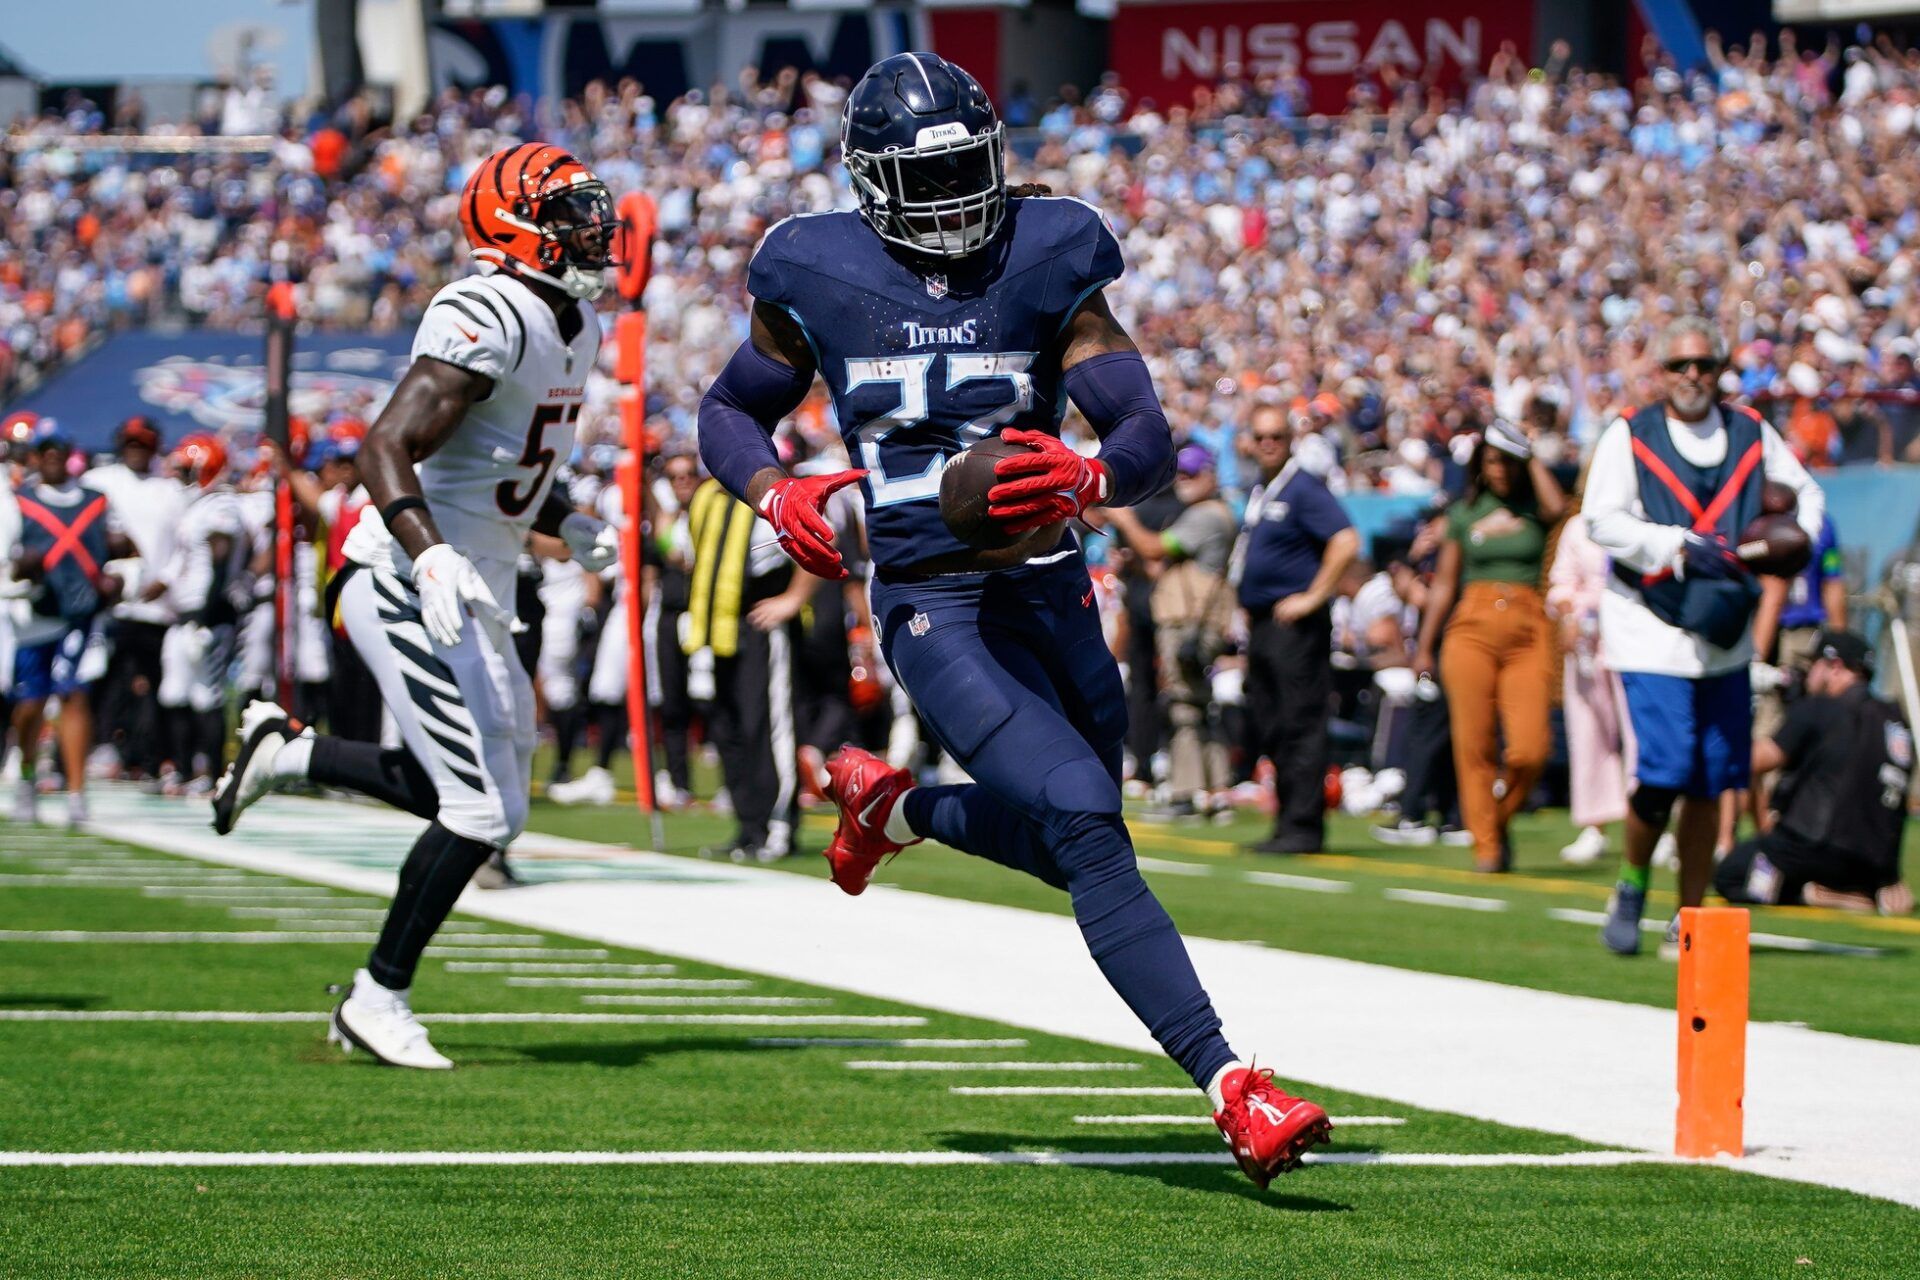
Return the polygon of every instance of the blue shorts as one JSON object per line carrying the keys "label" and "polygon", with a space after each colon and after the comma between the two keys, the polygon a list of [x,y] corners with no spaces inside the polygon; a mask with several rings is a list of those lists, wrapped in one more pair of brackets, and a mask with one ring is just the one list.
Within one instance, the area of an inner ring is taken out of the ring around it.
{"label": "blue shorts", "polygon": [[1748,668],[1744,665],[1733,671],[1697,678],[1638,672],[1620,673],[1637,747],[1636,779],[1644,785],[1671,789],[1689,797],[1710,797],[1749,786],[1751,766],[1752,702]]}
{"label": "blue shorts", "polygon": [[51,697],[64,697],[84,689],[88,681],[81,676],[82,661],[97,630],[91,623],[69,628],[60,635],[40,643],[20,646],[14,654],[13,684],[8,696],[16,702],[43,701]]}

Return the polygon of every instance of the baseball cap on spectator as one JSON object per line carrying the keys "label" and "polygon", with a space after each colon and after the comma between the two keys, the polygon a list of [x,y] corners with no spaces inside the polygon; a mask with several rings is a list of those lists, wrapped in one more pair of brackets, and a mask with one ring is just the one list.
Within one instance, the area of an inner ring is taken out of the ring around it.
{"label": "baseball cap on spectator", "polygon": [[1496,420],[1487,427],[1484,436],[1485,442],[1491,447],[1520,460],[1530,459],[1534,450],[1528,438],[1514,426],[1504,421]]}
{"label": "baseball cap on spectator", "polygon": [[1823,629],[1817,636],[1814,652],[1814,658],[1837,661],[1861,676],[1871,675],[1874,669],[1874,657],[1872,651],[1862,637],[1850,631],[1830,629]]}
{"label": "baseball cap on spectator", "polygon": [[157,427],[150,418],[144,415],[132,415],[122,421],[116,429],[113,439],[116,450],[122,448],[131,443],[157,450],[161,445],[161,435]]}
{"label": "baseball cap on spectator", "polygon": [[75,443],[52,416],[41,416],[33,426],[28,443],[32,448],[57,447],[71,452]]}
{"label": "baseball cap on spectator", "polygon": [[1194,476],[1213,469],[1215,462],[1212,452],[1202,445],[1196,444],[1188,444],[1179,450],[1176,459],[1176,473],[1181,476]]}

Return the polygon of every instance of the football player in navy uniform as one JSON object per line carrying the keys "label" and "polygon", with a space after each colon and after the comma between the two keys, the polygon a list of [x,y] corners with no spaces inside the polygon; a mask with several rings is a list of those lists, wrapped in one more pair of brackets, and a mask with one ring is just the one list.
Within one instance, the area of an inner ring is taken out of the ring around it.
{"label": "football player in navy uniform", "polygon": [[[1287,1095],[1233,1053],[1175,927],[1140,875],[1121,812],[1120,759],[1126,712],[1121,677],[1102,635],[1083,555],[1064,523],[1092,506],[1135,504],[1167,483],[1174,458],[1170,430],[1141,355],[1111,313],[1101,291],[1123,272],[1118,243],[1097,211],[1080,201],[1007,191],[1003,129],[983,88],[960,67],[922,52],[876,63],[847,98],[842,153],[861,208],[793,217],[769,231],[750,264],[751,332],[707,393],[698,421],[702,457],[714,477],[765,515],[791,558],[818,577],[845,577],[822,506],[832,492],[859,482],[867,511],[873,614],[886,660],[940,743],[976,782],[916,788],[910,774],[853,747],[840,750],[826,768],[841,820],[826,855],[843,891],[861,893],[881,859],[925,838],[1019,869],[1067,891],[1089,949],[1108,980],[1164,1048],[1212,1098],[1216,1120],[1244,1170],[1263,1187],[1330,1129],[1321,1107]],[[938,493],[946,461],[996,433],[1029,449],[997,462],[988,513],[1008,534],[1025,535],[1010,548],[984,551],[959,540],[942,521]],[[826,381],[855,469],[821,476],[787,476],[769,440],[777,423],[800,404],[817,374]],[[1102,441],[1096,457],[1082,458],[1056,434],[1070,397]]]}

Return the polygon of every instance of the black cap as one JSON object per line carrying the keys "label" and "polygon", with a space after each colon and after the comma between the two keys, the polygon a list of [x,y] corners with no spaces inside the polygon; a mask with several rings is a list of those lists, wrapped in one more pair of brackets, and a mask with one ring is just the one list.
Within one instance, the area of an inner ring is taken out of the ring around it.
{"label": "black cap", "polygon": [[1824,629],[1817,635],[1813,656],[1817,659],[1835,660],[1860,675],[1870,675],[1874,667],[1873,652],[1864,640],[1856,634],[1845,630]]}

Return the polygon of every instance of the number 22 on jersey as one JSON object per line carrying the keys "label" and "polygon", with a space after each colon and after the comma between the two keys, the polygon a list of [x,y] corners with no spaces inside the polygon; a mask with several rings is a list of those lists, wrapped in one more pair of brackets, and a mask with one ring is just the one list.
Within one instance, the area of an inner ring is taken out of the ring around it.
{"label": "number 22 on jersey", "polygon": [[[987,410],[952,427],[951,452],[962,451],[1034,406],[1034,390],[1030,369],[1036,353],[936,353],[919,355],[847,360],[843,393],[850,398],[855,389],[871,385],[895,387],[894,406],[866,417],[857,430],[862,465],[867,469],[874,507],[937,497],[946,453],[937,454],[920,470],[911,474],[889,475],[884,465],[883,442],[896,431],[908,431],[931,421],[944,425],[974,407]],[[932,375],[938,361],[945,361],[944,379]],[[961,405],[963,397],[971,401],[986,399],[989,403]]]}
{"label": "number 22 on jersey", "polygon": [[509,517],[518,517],[525,513],[542,490],[556,460],[556,451],[545,443],[546,430],[551,426],[563,421],[572,426],[577,420],[583,406],[577,402],[569,405],[541,404],[535,408],[522,454],[514,465],[532,469],[532,476],[525,481],[524,493],[519,489],[519,481],[511,478],[500,482],[495,491],[496,501],[500,510]]}

